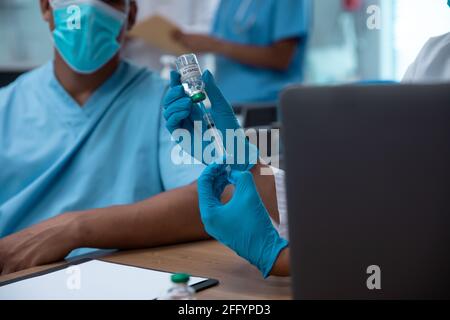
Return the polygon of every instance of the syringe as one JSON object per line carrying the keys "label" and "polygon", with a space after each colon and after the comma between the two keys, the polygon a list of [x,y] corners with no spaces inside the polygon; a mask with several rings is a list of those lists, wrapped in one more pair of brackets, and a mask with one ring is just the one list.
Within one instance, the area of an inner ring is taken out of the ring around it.
{"label": "syringe", "polygon": [[[186,54],[177,58],[175,63],[178,71],[180,73],[181,79],[180,79],[186,93],[191,99],[195,105],[199,107],[203,115],[203,120],[205,121],[206,125],[212,136],[215,149],[215,160],[219,159],[223,160],[226,155],[228,157],[224,146],[222,137],[216,126],[209,110],[205,106],[204,101],[206,100],[205,85],[203,81],[201,69],[195,54]],[[231,172],[231,167],[227,167],[227,171]]]}
{"label": "syringe", "polygon": [[213,141],[216,153],[216,159],[223,159],[226,154],[226,150],[225,150],[222,137],[218,130],[210,113],[203,102],[201,102],[197,103],[197,105],[201,110],[203,114],[203,119],[205,122],[208,130],[210,130],[212,137],[214,141]]}

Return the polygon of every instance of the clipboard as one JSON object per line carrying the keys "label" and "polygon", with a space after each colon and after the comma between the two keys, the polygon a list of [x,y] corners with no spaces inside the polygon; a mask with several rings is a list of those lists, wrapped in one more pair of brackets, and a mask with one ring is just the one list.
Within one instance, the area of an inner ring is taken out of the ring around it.
{"label": "clipboard", "polygon": [[159,15],[154,15],[136,24],[128,34],[131,37],[140,39],[166,53],[177,55],[181,55],[189,51],[189,50],[172,38],[174,33],[181,31],[181,28],[173,22],[166,18]]}
{"label": "clipboard", "polygon": [[[37,291],[35,297],[28,291],[30,288],[38,290],[48,290],[48,288],[34,288],[32,283],[26,283],[37,279],[40,281],[45,281],[47,277],[51,276],[73,267],[79,266],[83,277],[83,266],[87,263],[97,262],[102,265],[117,268],[127,268],[131,272],[138,270],[141,275],[147,271],[160,276],[165,276],[167,280],[167,284],[171,284],[169,278],[172,273],[148,268],[139,267],[131,265],[111,262],[89,258],[85,258],[71,262],[45,270],[2,282],[0,284],[0,300],[41,300]],[[199,292],[215,286],[219,284],[218,280],[212,279],[193,277],[196,281],[191,287],[197,292]],[[115,293],[112,298],[108,297],[95,296],[89,296],[85,299],[81,298],[80,300],[123,300]],[[157,296],[152,295],[149,299],[139,298],[129,300],[155,300],[162,297],[161,295]],[[75,295],[75,298],[67,298],[69,299],[55,297],[55,299],[62,300],[78,300]],[[139,281],[139,286],[144,285],[143,278],[136,279],[136,282]],[[48,298],[44,294],[42,300],[53,300],[53,298]],[[106,291],[111,291],[112,287],[108,287]],[[8,298],[8,294],[12,294],[13,298]],[[165,286],[165,291],[169,288]],[[63,292],[67,295],[69,293]],[[127,297],[122,299],[128,299]]]}

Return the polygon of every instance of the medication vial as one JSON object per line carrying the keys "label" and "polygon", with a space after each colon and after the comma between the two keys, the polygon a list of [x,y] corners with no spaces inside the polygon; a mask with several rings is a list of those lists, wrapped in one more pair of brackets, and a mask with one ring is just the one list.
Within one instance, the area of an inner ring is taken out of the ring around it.
{"label": "medication vial", "polygon": [[202,72],[197,58],[195,54],[186,54],[177,58],[175,63],[178,71],[181,76],[181,82],[184,88],[187,95],[191,98],[194,103],[198,103],[206,100],[205,87],[202,77]]}

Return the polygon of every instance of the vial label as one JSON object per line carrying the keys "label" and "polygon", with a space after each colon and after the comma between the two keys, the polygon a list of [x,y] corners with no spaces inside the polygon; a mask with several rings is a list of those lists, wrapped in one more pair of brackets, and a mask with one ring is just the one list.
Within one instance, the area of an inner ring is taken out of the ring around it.
{"label": "vial label", "polygon": [[198,78],[202,76],[199,67],[195,65],[190,65],[192,66],[187,66],[180,69],[179,68],[179,72],[181,76],[181,81],[184,81],[185,79],[194,78]]}

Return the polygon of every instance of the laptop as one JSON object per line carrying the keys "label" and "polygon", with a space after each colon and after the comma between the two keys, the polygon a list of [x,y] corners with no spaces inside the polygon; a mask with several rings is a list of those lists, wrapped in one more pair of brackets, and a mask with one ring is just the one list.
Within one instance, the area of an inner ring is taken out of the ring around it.
{"label": "laptop", "polygon": [[288,212],[294,299],[450,299],[450,85],[374,85],[376,86],[306,87],[290,87],[282,94],[281,103],[286,165]]}

